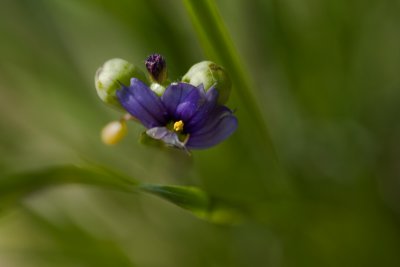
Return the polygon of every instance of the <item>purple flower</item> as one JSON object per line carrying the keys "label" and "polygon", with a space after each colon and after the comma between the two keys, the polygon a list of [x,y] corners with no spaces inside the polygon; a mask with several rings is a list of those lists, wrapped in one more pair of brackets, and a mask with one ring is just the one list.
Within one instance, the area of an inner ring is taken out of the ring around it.
{"label": "purple flower", "polygon": [[230,136],[236,129],[238,124],[237,119],[229,108],[217,104],[218,93],[213,86],[206,92],[202,85],[196,87],[187,83],[173,83],[167,87],[164,93],[161,97],[157,96],[148,86],[136,78],[132,78],[130,86],[124,86],[117,92],[117,96],[121,104],[131,115],[135,117],[148,129],[145,133],[155,139],[161,140],[168,145],[180,148],[199,149],[211,147],[221,142]]}

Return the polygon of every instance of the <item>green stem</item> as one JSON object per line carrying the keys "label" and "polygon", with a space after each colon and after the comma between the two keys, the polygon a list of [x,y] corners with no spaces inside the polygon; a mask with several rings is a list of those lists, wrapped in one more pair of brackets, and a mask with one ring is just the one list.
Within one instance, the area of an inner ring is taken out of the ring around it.
{"label": "green stem", "polygon": [[184,5],[190,17],[199,36],[200,41],[204,51],[207,56],[216,61],[221,63],[230,73],[234,83],[235,90],[243,104],[246,108],[253,119],[253,123],[258,126],[262,141],[265,147],[271,155],[271,159],[277,163],[278,159],[269,132],[266,121],[263,117],[259,104],[256,99],[252,88],[255,88],[243,64],[224,24],[214,0],[183,0]]}

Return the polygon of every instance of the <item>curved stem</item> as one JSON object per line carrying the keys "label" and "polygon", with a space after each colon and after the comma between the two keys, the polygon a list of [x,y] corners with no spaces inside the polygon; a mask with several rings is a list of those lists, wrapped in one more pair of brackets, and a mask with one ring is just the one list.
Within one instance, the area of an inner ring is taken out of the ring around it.
{"label": "curved stem", "polygon": [[222,64],[230,73],[234,83],[236,92],[243,104],[251,115],[254,125],[258,125],[258,129],[264,146],[272,156],[271,158],[276,164],[278,160],[267,125],[253,91],[254,86],[237,52],[226,28],[216,6],[215,1],[211,0],[183,0],[184,5],[190,17],[199,36],[200,41],[204,51],[208,57]]}

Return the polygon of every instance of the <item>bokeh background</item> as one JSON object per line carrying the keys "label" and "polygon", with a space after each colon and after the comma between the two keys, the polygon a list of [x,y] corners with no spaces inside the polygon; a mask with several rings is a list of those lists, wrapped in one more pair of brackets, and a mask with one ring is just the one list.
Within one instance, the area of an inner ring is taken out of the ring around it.
{"label": "bokeh background", "polygon": [[[396,0],[349,1],[343,0],[219,0],[215,1],[253,86],[251,90],[257,100],[259,113],[266,122],[279,160],[278,167],[270,161],[273,153],[262,145],[250,112],[237,93],[241,88],[234,87],[229,106],[236,109],[240,125],[238,131],[224,143],[212,149],[194,152],[191,157],[173,150],[161,150],[140,144],[137,139],[144,128],[131,122],[128,135],[119,145],[108,147],[102,144],[99,135],[101,128],[108,122],[119,118],[120,114],[108,108],[98,99],[94,87],[94,73],[103,62],[114,57],[123,58],[144,68],[144,59],[156,51],[166,56],[170,78],[177,81],[195,62],[210,58],[206,48],[202,46],[188,13],[181,1],[135,0],[108,1],[104,0],[1,0],[0,19],[0,179],[19,173],[68,164],[99,164],[144,182],[166,184],[194,185],[244,211],[244,219],[239,223],[224,225],[208,222],[157,197],[140,193],[122,193],[108,188],[73,184],[42,188],[12,204],[2,203],[0,215],[0,266],[130,266],[158,267],[167,266],[235,266],[400,266],[400,2]],[[25,187],[35,186],[32,178]]]}

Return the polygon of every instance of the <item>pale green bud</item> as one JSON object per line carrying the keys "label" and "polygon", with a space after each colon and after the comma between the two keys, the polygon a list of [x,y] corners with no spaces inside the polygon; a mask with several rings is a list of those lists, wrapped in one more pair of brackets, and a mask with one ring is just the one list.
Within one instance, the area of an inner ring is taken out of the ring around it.
{"label": "pale green bud", "polygon": [[132,64],[127,61],[118,58],[114,58],[107,61],[97,70],[95,77],[95,86],[98,94],[101,100],[105,103],[119,109],[123,109],[118,100],[116,96],[116,91],[120,89],[122,84],[126,86],[130,85],[130,78],[136,78],[146,83],[147,81],[145,75],[142,71]]}
{"label": "pale green bud", "polygon": [[183,76],[182,81],[189,83],[195,86],[200,86],[198,85],[203,84],[205,90],[208,91],[214,84],[219,94],[218,99],[218,104],[225,104],[229,97],[232,84],[227,72],[220,66],[210,61],[202,61],[192,66],[187,73]]}
{"label": "pale green bud", "polygon": [[151,83],[150,88],[153,92],[155,92],[158,96],[162,96],[165,91],[166,88],[158,83]]}

